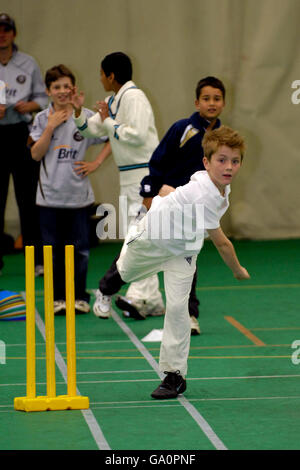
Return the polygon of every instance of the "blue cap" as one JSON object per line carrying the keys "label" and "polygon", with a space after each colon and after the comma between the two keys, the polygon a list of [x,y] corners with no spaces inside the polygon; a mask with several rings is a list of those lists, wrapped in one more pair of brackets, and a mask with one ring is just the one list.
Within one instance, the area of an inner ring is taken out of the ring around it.
{"label": "blue cap", "polygon": [[0,25],[5,25],[11,29],[15,32],[16,32],[16,28],[14,20],[5,13],[0,13]]}

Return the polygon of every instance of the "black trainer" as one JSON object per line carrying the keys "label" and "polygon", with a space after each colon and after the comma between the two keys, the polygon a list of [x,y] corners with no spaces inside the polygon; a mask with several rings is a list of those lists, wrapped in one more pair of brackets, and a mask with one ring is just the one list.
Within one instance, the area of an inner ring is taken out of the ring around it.
{"label": "black trainer", "polygon": [[127,313],[128,311],[128,314],[123,315],[128,318],[134,318],[138,320],[143,320],[146,318],[144,314],[129,300],[125,297],[121,296],[117,296],[115,303],[117,307]]}
{"label": "black trainer", "polygon": [[175,372],[165,372],[167,375],[158,387],[152,392],[151,396],[156,399],[166,399],[175,398],[186,390],[186,380],[180,375],[179,371]]}

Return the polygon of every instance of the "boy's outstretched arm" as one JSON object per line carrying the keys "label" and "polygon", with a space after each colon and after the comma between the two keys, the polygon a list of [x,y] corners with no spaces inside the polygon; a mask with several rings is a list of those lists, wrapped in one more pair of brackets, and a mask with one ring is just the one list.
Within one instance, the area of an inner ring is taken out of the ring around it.
{"label": "boy's outstretched arm", "polygon": [[238,259],[233,245],[230,241],[225,235],[221,228],[216,229],[206,230],[217,249],[220,255],[224,261],[227,266],[231,269],[235,278],[241,280],[251,278],[248,272],[245,268],[241,266]]}

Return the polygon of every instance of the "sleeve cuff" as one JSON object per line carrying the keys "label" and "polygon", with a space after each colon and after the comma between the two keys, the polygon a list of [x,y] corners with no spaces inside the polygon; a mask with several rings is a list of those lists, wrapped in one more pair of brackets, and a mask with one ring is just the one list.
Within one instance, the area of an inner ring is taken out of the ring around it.
{"label": "sleeve cuff", "polygon": [[79,130],[85,130],[83,129],[87,128],[87,120],[86,115],[83,109],[81,109],[81,111],[80,115],[76,118],[75,116],[75,112],[73,109],[73,118],[75,123]]}

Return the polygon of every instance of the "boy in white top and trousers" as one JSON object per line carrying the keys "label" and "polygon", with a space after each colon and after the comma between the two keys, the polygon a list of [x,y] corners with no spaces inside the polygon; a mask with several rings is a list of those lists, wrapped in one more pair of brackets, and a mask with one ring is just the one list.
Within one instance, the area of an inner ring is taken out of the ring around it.
{"label": "boy in white top and trousers", "polygon": [[[190,342],[190,325],[188,307],[188,300],[196,264],[197,256],[203,245],[204,239],[208,234],[224,261],[231,270],[236,279],[250,279],[246,269],[240,265],[233,246],[220,227],[220,220],[229,205],[230,183],[240,168],[244,151],[244,140],[237,132],[227,127],[223,126],[205,134],[203,141],[204,156],[203,161],[206,171],[195,172],[188,184],[177,188],[164,197],[156,196],[148,213],[137,225],[132,226],[126,238],[114,273],[110,273],[104,284],[100,284],[101,301],[105,304],[110,296],[116,293],[124,283],[139,280],[163,270],[166,296],[166,310],[162,342],[160,352],[159,369],[167,374],[164,380],[152,394],[152,398],[161,399],[175,398],[186,389],[187,364]],[[170,223],[166,224],[167,219]]]}
{"label": "boy in white top and trousers", "polygon": [[[110,96],[104,101],[97,102],[98,112],[93,116],[88,118],[83,109],[84,93],[77,94],[75,89],[72,99],[74,110],[74,120],[81,134],[86,137],[97,137],[108,135],[114,159],[120,173],[120,196],[127,198],[128,214],[124,214],[120,208],[122,239],[126,236],[128,227],[136,218],[142,205],[143,200],[139,193],[141,180],[149,173],[148,166],[149,159],[159,142],[152,109],[150,104],[144,92],[138,88],[132,80],[132,65],[128,56],[121,52],[116,52],[106,56],[101,63],[101,81],[105,91],[114,91],[114,95]],[[158,276],[154,275],[147,279],[131,284],[126,295],[129,299],[133,299],[145,307],[147,314],[164,314],[164,306],[159,287]],[[93,309],[96,316],[100,318],[108,318],[110,314],[110,307],[103,311],[98,309],[96,304]],[[115,260],[110,269],[115,270]]]}

